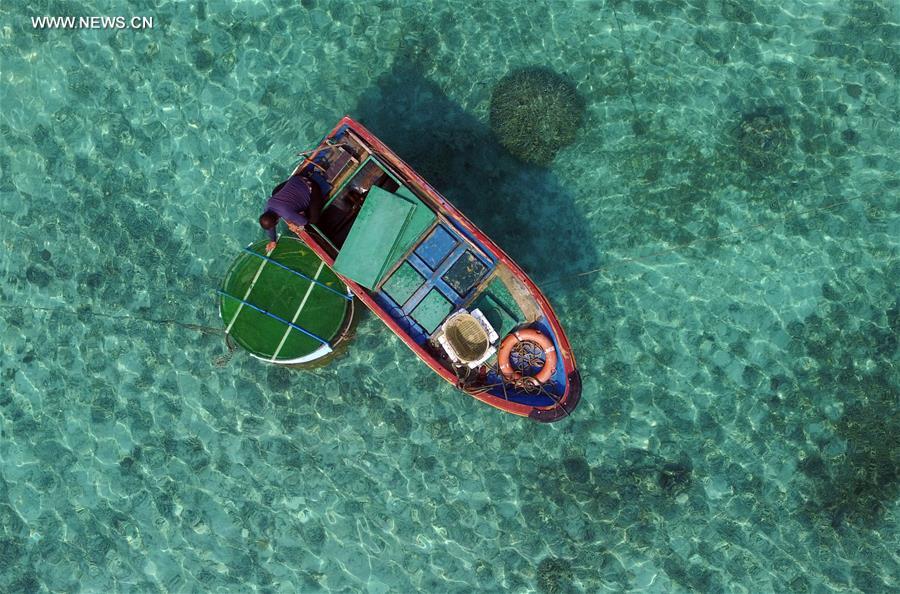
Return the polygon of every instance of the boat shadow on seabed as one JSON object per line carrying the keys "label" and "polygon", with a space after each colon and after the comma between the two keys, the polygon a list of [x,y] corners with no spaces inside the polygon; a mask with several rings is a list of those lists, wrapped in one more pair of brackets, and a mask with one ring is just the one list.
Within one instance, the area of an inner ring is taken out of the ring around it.
{"label": "boat shadow on seabed", "polygon": [[466,112],[415,66],[399,66],[381,76],[372,88],[364,92],[351,114],[380,138],[491,237],[541,285],[542,279],[576,273],[597,261],[596,248],[589,229],[575,204],[575,199],[551,170],[525,163],[515,158],[499,143],[488,125]]}

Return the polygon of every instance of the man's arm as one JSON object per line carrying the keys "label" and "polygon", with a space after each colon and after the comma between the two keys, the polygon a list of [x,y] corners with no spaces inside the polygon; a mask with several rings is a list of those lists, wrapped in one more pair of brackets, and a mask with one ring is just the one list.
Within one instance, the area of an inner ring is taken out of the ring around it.
{"label": "man's arm", "polygon": [[308,222],[308,218],[304,215],[300,213],[296,212],[286,212],[281,216],[286,222],[297,226],[304,227]]}
{"label": "man's arm", "polygon": [[277,214],[288,223],[299,226],[305,226],[309,219],[304,215],[294,210],[290,207],[282,203],[270,203],[268,208]]}

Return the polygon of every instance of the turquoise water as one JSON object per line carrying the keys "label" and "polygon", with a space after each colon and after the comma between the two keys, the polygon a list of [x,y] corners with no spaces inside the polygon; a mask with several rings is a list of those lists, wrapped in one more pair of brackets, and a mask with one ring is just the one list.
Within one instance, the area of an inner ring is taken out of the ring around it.
{"label": "turquoise water", "polygon": [[[9,0],[0,5],[0,214],[0,341],[0,592],[896,592],[900,461],[898,406],[900,119],[900,5],[890,0],[834,2],[700,0],[541,2],[289,2],[39,3]],[[269,189],[289,172],[296,152],[310,147],[346,113],[360,119],[491,235],[541,283],[566,327],[584,377],[584,398],[573,417],[548,427],[505,415],[455,391],[436,377],[372,316],[363,317],[351,353],[324,370],[292,373],[236,353],[230,360],[218,328],[213,291],[240,247],[262,236],[254,220]],[[571,77],[586,106],[583,128],[548,168],[514,160],[490,132],[491,89],[507,72],[534,64]],[[33,30],[31,15],[153,16],[151,30]]]}

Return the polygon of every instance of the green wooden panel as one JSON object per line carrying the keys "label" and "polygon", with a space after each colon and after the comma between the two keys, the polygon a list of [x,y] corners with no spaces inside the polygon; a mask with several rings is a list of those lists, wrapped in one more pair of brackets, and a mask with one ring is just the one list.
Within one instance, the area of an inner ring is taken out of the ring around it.
{"label": "green wooden panel", "polygon": [[429,229],[436,218],[436,214],[408,189],[402,186],[396,190],[395,194],[407,200],[415,207],[408,223],[385,262],[385,268],[379,273],[382,279],[404,254],[420,241],[425,231]]}
{"label": "green wooden panel", "polygon": [[382,290],[386,293],[397,303],[402,306],[415,292],[422,284],[426,280],[408,262],[404,262],[383,286]]}
{"label": "green wooden panel", "polygon": [[335,261],[334,269],[341,274],[357,282],[366,288],[373,289],[377,284],[396,243],[401,236],[415,207],[412,203],[378,187],[372,187],[367,196]]}
{"label": "green wooden panel", "polygon": [[479,309],[501,338],[508,334],[510,330],[524,321],[525,317],[506,287],[499,279],[494,279],[489,285],[487,290],[480,295],[472,305],[472,309]]}
{"label": "green wooden panel", "polygon": [[418,323],[430,334],[434,331],[443,320],[451,313],[452,303],[445,298],[437,289],[431,289],[424,299],[418,304],[411,314],[414,320]]}
{"label": "green wooden panel", "polygon": [[484,275],[487,270],[487,266],[473,255],[472,251],[466,250],[443,276],[443,280],[455,291],[462,296],[468,294],[473,287]]}

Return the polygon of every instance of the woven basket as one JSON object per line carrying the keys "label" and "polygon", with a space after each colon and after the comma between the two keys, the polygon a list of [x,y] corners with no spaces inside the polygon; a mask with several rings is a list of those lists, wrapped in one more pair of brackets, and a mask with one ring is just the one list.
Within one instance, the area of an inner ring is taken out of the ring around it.
{"label": "woven basket", "polygon": [[483,357],[490,345],[488,335],[482,326],[471,314],[462,313],[450,319],[445,327],[445,337],[458,356],[466,362],[475,361]]}

